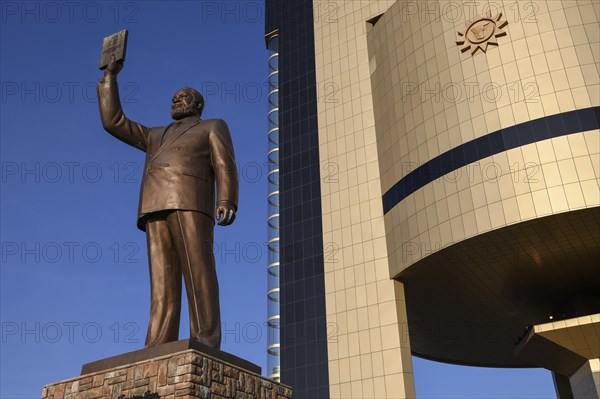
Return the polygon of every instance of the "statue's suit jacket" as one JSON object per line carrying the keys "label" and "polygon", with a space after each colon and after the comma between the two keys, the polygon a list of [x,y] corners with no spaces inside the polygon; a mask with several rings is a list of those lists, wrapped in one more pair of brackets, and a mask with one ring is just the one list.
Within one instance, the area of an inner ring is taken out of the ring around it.
{"label": "statue's suit jacket", "polygon": [[238,177],[231,137],[226,123],[221,119],[203,120],[196,118],[183,118],[179,127],[173,130],[175,122],[167,126],[149,128],[126,118],[121,108],[116,78],[106,76],[97,86],[100,111],[103,127],[114,136],[126,143],[146,152],[146,158],[141,187],[137,227],[144,231],[148,216],[154,212],[174,209],[199,211],[214,219],[215,207],[215,181],[217,188],[217,204],[228,203],[237,211],[238,195]]}

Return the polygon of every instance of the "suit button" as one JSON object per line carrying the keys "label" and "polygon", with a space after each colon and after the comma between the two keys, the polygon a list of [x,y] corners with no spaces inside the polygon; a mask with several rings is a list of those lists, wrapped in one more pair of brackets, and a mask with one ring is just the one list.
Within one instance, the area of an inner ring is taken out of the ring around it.
{"label": "suit button", "polygon": [[169,165],[169,163],[167,163],[163,164],[164,167],[168,167]]}
{"label": "suit button", "polygon": [[153,168],[152,166],[148,167],[147,171],[148,170],[149,171],[153,169]]}

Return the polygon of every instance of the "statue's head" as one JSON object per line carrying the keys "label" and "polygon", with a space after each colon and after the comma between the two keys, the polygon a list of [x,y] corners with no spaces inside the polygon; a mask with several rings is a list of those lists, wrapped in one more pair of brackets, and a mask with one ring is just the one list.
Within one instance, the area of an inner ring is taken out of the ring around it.
{"label": "statue's head", "polygon": [[204,99],[200,92],[194,89],[185,87],[175,93],[172,100],[172,104],[171,115],[174,120],[178,120],[190,116],[201,116],[204,106]]}

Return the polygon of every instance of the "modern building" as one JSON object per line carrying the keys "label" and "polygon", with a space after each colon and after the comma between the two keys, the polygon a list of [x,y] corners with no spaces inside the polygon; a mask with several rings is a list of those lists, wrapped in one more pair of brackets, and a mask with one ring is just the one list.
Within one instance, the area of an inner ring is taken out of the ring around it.
{"label": "modern building", "polygon": [[267,266],[268,286],[267,298],[268,304],[267,324],[268,332],[268,344],[267,348],[268,358],[267,366],[268,370],[267,377],[275,381],[280,381],[280,271],[279,229],[279,136],[278,91],[278,37],[271,37],[268,44],[269,53],[268,66],[269,70],[268,79],[269,92],[268,99],[269,108],[268,113],[268,165],[269,169],[268,176],[268,216],[267,220],[268,232],[268,262]]}
{"label": "modern building", "polygon": [[600,2],[592,1],[473,2],[467,1],[350,1],[266,0],[266,39],[269,47],[277,39],[278,69],[279,278],[281,381],[293,387],[295,398],[393,398],[416,397],[410,355],[456,364],[498,367],[544,367],[552,371],[559,398],[598,397],[600,390],[600,113]]}

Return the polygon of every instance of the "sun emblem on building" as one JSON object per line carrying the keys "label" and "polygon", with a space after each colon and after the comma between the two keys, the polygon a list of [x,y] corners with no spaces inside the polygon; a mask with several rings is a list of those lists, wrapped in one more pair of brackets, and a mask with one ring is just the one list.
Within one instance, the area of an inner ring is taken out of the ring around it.
{"label": "sun emblem on building", "polygon": [[487,16],[479,16],[465,24],[466,28],[463,32],[458,32],[459,38],[456,42],[457,46],[462,46],[461,53],[471,50],[471,55],[475,55],[480,50],[485,53],[489,45],[498,46],[497,38],[508,34],[503,29],[509,23],[502,19],[503,15],[501,12],[493,18],[490,11]]}

